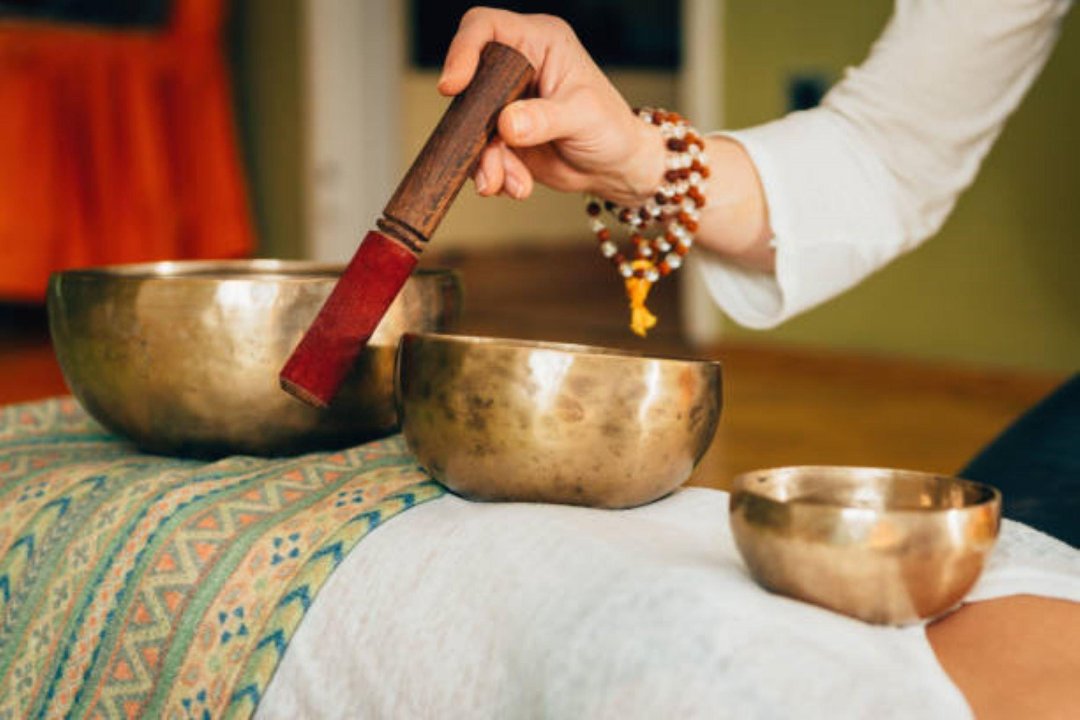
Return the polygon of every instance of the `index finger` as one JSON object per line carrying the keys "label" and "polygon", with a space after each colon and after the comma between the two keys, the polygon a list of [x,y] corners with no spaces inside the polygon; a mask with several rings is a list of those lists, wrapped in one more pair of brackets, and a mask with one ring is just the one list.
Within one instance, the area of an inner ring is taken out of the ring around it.
{"label": "index finger", "polygon": [[543,53],[526,16],[504,10],[489,8],[472,8],[463,16],[458,29],[449,47],[437,88],[443,95],[455,95],[464,90],[471,80],[477,68],[481,51],[488,42],[496,41],[512,47],[522,53],[538,71],[543,57]]}

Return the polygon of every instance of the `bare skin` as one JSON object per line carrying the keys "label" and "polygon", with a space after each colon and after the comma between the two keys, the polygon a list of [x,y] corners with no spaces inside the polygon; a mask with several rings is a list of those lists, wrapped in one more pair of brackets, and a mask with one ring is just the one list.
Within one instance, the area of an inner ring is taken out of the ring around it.
{"label": "bare skin", "polygon": [[943,668],[965,696],[977,717],[983,720],[1026,718],[1075,718],[1080,707],[1080,605],[1068,601],[1021,595],[971,604],[927,627],[927,636]]}
{"label": "bare skin", "polygon": [[[518,199],[528,198],[536,181],[565,192],[588,192],[624,205],[640,205],[654,191],[664,169],[664,152],[658,130],[634,118],[628,105],[595,63],[566,23],[554,17],[478,8],[466,14],[450,47],[438,86],[441,93],[452,96],[465,88],[474,73],[482,46],[493,39],[522,51],[538,71],[536,97],[512,103],[500,114],[497,137],[483,152],[474,181],[481,196],[501,194]],[[927,636],[945,671],[962,691],[979,718],[1075,718],[1080,699],[1080,604],[1029,596],[1017,596],[970,604],[928,627]],[[742,147],[729,139],[710,137],[706,149],[712,173],[705,191],[709,202],[700,217],[697,245],[748,268],[771,273],[775,268],[767,204],[757,170]]]}

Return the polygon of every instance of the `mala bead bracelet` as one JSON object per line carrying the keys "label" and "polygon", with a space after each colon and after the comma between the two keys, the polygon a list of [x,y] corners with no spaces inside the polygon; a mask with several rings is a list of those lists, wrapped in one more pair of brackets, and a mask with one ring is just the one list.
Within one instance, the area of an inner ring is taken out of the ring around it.
{"label": "mala bead bracelet", "polygon": [[[706,203],[704,184],[709,172],[702,136],[677,113],[646,107],[636,114],[644,121],[659,127],[667,152],[665,173],[655,194],[641,207],[625,207],[593,197],[587,197],[586,209],[602,255],[610,260],[624,280],[631,311],[631,330],[642,338],[658,321],[644,305],[652,285],[681,266],[691,246],[698,227],[699,211]],[[629,255],[618,247],[603,219],[605,211],[626,228],[633,251]]]}

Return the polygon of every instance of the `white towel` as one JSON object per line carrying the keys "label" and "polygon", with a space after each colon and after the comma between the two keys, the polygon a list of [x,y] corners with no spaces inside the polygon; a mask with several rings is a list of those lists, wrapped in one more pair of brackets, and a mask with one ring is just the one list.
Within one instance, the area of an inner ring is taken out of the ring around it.
{"label": "white towel", "polygon": [[[534,504],[480,504],[448,496],[402,514],[361,542],[322,589],[294,637],[256,715],[261,718],[836,718],[968,718],[967,702],[940,667],[921,627],[877,627],[763,591],[748,577],[729,530],[726,492],[691,488],[639,509],[612,511]],[[1029,592],[1080,601],[1080,552],[1020,524],[1005,521],[996,551],[969,600]]]}

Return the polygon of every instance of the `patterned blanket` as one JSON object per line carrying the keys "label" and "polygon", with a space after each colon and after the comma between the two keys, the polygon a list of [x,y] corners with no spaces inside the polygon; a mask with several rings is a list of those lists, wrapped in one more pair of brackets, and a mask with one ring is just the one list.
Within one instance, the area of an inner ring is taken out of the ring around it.
{"label": "patterned blanket", "polygon": [[212,463],[144,455],[95,424],[71,398],[0,409],[0,719],[52,717],[247,717],[252,714],[289,641],[318,590],[350,549],[376,526],[408,508],[444,493],[420,471],[398,436],[343,451],[272,460],[236,456]]}

